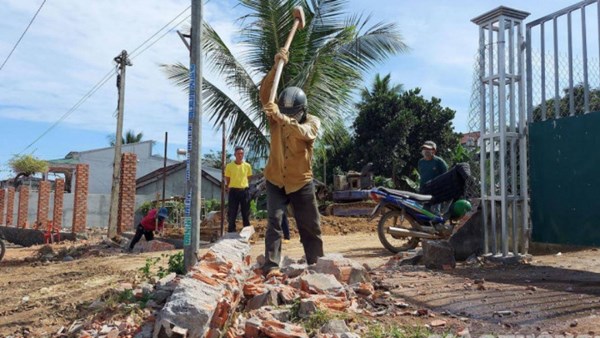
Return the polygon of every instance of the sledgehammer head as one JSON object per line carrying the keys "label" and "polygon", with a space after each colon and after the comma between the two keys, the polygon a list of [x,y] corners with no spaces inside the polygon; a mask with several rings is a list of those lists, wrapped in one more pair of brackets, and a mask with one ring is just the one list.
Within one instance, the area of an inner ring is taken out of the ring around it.
{"label": "sledgehammer head", "polygon": [[293,15],[295,19],[299,20],[298,28],[302,30],[305,26],[305,17],[303,9],[301,6],[296,6],[293,11]]}

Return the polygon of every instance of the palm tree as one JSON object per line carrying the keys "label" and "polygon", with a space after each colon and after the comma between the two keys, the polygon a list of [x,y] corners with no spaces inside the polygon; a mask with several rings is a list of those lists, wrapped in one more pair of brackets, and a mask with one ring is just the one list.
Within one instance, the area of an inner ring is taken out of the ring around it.
{"label": "palm tree", "polygon": [[[258,94],[260,81],[273,65],[273,57],[284,43],[293,23],[292,11],[294,6],[302,6],[306,16],[306,24],[303,30],[298,31],[290,48],[290,61],[284,69],[279,87],[296,86],[303,88],[309,100],[309,112],[319,117],[325,130],[332,128],[352,110],[352,93],[361,84],[362,74],[392,54],[403,52],[408,49],[394,23],[379,23],[369,26],[369,18],[347,14],[344,10],[345,0],[239,0],[240,4],[248,10],[248,14],[239,18],[241,41],[247,48],[243,54],[234,56],[218,34],[208,23],[204,22],[204,34],[203,49],[211,70],[220,75],[229,88],[236,91],[239,99],[234,100],[213,84],[204,78],[203,85],[204,108],[215,127],[227,120],[229,141],[244,146],[259,157],[268,152],[267,121],[261,110]],[[182,63],[163,66],[168,77],[177,85],[187,90],[189,84],[188,69]]]}
{"label": "palm tree", "polygon": [[[143,133],[141,132],[136,134],[133,130],[129,129],[126,133],[124,137],[122,137],[122,144],[128,144],[137,143],[141,141],[143,137]],[[116,143],[116,136],[115,134],[111,134],[107,136],[110,146],[114,147]]]}

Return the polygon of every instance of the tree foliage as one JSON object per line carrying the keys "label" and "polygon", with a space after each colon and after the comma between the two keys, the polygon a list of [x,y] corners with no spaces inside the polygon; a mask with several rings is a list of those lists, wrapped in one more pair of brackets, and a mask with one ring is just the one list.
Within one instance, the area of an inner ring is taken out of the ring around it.
{"label": "tree foliage", "polygon": [[16,155],[9,160],[9,165],[14,172],[23,176],[28,176],[32,175],[36,173],[43,173],[48,170],[48,166],[46,162],[37,158],[32,155],[26,154],[28,155]]}
{"label": "tree foliage", "polygon": [[350,169],[359,170],[369,162],[373,163],[374,174],[392,178],[395,186],[407,186],[402,182],[401,177],[410,177],[417,166],[418,160],[422,157],[420,147],[427,140],[433,140],[437,144],[439,156],[449,156],[459,142],[458,135],[453,132],[452,120],[455,114],[453,110],[442,106],[440,100],[434,97],[429,100],[421,96],[419,87],[405,92],[401,85],[392,85],[390,75],[383,77],[377,75],[370,89],[365,88],[361,93],[361,100],[356,105],[358,113],[352,126],[354,133],[351,141],[343,147],[339,156],[333,155],[331,166],[340,166],[344,172]]}
{"label": "tree foliage", "polygon": [[[126,133],[124,137],[122,137],[122,144],[129,144],[141,142],[143,137],[143,133],[141,132],[136,134],[133,130],[129,129]],[[112,134],[107,136],[107,138],[111,147],[114,147],[116,144],[116,134]]]}
{"label": "tree foliage", "polygon": [[[273,57],[284,44],[294,20],[291,14],[294,6],[303,6],[306,19],[305,28],[297,32],[290,48],[290,60],[283,72],[279,89],[283,90],[287,86],[299,86],[307,93],[309,112],[321,118],[324,131],[331,131],[352,107],[352,91],[358,88],[363,73],[391,55],[407,50],[395,23],[370,23],[368,18],[347,14],[345,10],[346,4],[345,0],[239,0],[240,5],[248,12],[237,20],[241,25],[239,42],[246,47],[246,52],[235,56],[216,31],[205,21],[203,49],[206,54],[207,65],[225,82],[227,87],[235,91],[237,97],[230,97],[220,88],[205,78],[203,84],[204,109],[215,127],[219,127],[223,121],[227,121],[229,142],[243,146],[250,152],[262,157],[268,152],[269,142],[266,116],[262,113],[258,95],[260,85],[255,79],[260,80],[273,65]],[[189,86],[188,68],[180,63],[173,65],[163,65],[163,69],[174,83],[187,91]]]}

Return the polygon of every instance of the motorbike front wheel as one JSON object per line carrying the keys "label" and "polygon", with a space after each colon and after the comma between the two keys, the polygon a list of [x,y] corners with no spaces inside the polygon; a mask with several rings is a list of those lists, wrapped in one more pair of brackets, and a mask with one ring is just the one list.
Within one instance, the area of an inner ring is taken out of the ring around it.
{"label": "motorbike front wheel", "polygon": [[0,261],[2,260],[5,253],[5,245],[2,239],[0,239]]}
{"label": "motorbike front wheel", "polygon": [[383,246],[392,253],[397,253],[416,248],[419,242],[419,238],[413,237],[401,237],[390,233],[389,228],[392,227],[419,230],[418,224],[409,216],[398,210],[392,210],[382,215],[382,216],[378,224],[378,237]]}

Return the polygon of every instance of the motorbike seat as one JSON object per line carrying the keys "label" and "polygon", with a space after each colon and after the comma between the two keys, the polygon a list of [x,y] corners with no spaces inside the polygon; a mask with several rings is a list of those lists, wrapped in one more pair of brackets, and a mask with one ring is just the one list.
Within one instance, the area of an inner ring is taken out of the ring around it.
{"label": "motorbike seat", "polygon": [[426,202],[431,200],[433,196],[431,195],[424,195],[413,193],[413,192],[397,190],[393,189],[385,188],[380,188],[380,190],[389,194],[402,197],[404,198],[408,198],[421,202]]}

